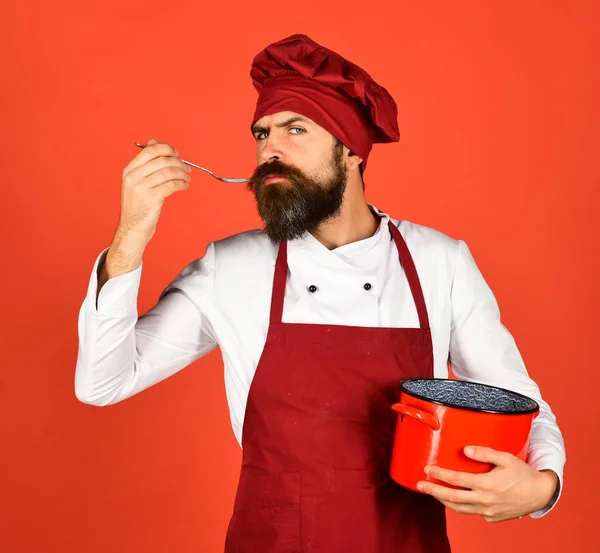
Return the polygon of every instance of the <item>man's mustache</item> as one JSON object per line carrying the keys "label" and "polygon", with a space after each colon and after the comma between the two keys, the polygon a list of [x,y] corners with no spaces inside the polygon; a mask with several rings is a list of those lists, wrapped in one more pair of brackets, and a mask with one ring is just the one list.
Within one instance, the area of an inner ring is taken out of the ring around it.
{"label": "man's mustache", "polygon": [[279,162],[273,162],[265,163],[256,168],[251,181],[257,182],[261,182],[268,177],[273,176],[288,178],[294,178],[299,176],[298,171]]}

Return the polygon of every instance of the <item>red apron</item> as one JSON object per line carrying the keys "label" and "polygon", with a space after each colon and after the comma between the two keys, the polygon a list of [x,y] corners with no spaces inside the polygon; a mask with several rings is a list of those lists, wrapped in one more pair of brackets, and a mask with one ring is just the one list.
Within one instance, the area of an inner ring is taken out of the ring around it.
{"label": "red apron", "polygon": [[432,497],[407,490],[390,479],[389,470],[397,415],[390,408],[398,400],[399,380],[416,377],[433,377],[433,350],[427,311],[419,279],[410,253],[398,229],[390,222],[389,226],[418,311],[421,328],[392,328],[290,323],[283,323],[282,318],[287,272],[287,242],[280,245],[275,269],[269,328],[264,349],[249,391],[242,436],[243,455],[240,479],[225,544],[225,553],[450,553],[444,506]]}

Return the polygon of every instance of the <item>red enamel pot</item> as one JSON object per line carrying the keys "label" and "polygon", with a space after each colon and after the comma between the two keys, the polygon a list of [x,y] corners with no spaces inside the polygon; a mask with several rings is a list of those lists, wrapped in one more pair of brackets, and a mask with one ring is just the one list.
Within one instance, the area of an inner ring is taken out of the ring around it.
{"label": "red enamel pot", "polygon": [[416,487],[419,481],[430,481],[450,487],[456,487],[444,482],[440,482],[426,475],[423,469],[428,465],[437,466],[461,472],[482,473],[490,471],[494,466],[470,459],[464,453],[464,448],[469,445],[484,446],[512,454],[526,461],[530,433],[532,422],[539,414],[539,404],[531,398],[506,389],[465,381],[433,378],[435,379],[410,379],[400,382],[400,401],[391,407],[398,415],[390,471],[392,479],[406,488],[418,491]]}

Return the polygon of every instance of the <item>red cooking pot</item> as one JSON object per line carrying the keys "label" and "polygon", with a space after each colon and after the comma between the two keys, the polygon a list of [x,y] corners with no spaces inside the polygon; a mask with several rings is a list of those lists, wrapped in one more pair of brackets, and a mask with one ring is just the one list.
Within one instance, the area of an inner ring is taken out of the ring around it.
{"label": "red cooking pot", "polygon": [[456,487],[429,477],[424,472],[425,466],[432,465],[463,472],[482,473],[490,471],[494,466],[470,459],[463,453],[467,445],[484,446],[512,454],[526,462],[531,423],[539,414],[539,404],[530,398],[510,390],[472,382],[436,378],[432,379],[408,379],[400,383],[400,401],[391,407],[398,415],[390,471],[391,479],[415,492],[418,481],[430,481],[450,487]]}

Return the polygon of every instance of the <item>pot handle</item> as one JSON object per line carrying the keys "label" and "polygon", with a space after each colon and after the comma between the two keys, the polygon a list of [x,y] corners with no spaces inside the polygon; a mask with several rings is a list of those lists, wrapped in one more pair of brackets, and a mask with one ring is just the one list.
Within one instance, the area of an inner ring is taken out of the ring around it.
{"label": "pot handle", "polygon": [[409,416],[419,421],[424,423],[429,426],[434,430],[438,430],[440,428],[440,424],[438,420],[432,415],[417,408],[398,403],[392,405],[392,409],[399,414]]}

